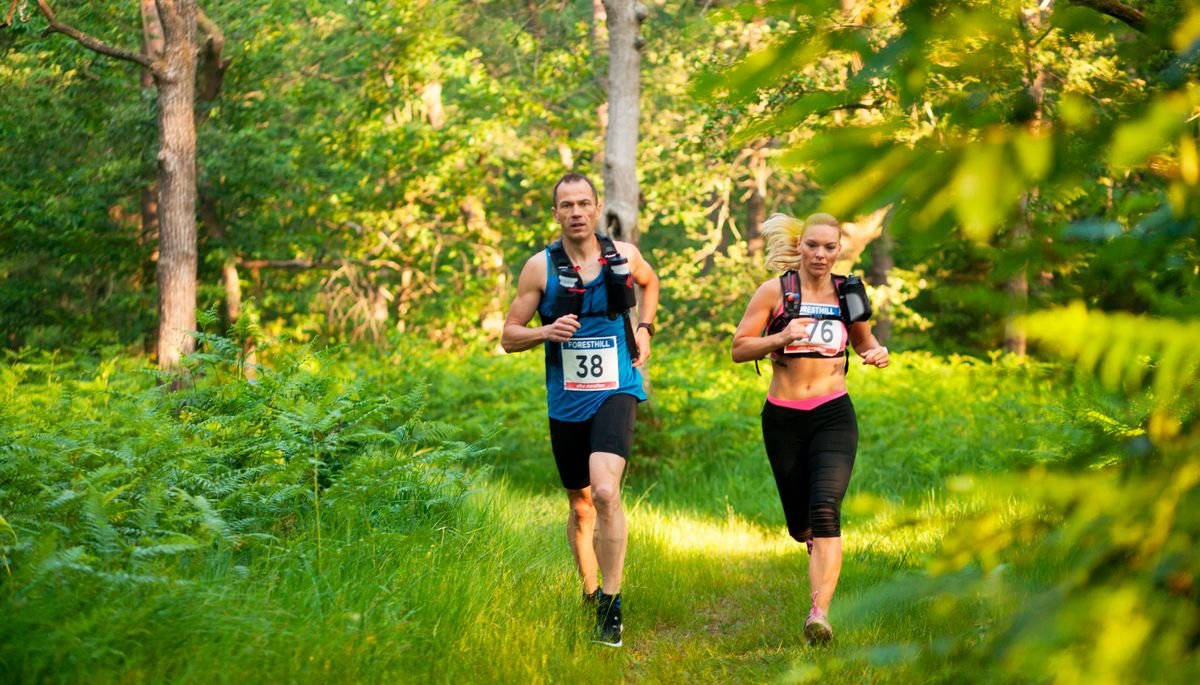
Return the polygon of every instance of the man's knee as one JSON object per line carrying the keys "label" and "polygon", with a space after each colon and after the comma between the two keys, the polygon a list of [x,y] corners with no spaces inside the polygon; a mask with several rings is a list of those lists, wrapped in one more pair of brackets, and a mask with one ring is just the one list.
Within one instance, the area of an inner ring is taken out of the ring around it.
{"label": "man's knee", "polygon": [[607,513],[612,511],[620,506],[620,491],[618,483],[599,483],[592,486],[592,497],[595,509],[602,513]]}
{"label": "man's knee", "polygon": [[570,502],[571,512],[575,519],[581,524],[586,524],[596,519],[596,508],[591,498],[580,498],[572,498]]}

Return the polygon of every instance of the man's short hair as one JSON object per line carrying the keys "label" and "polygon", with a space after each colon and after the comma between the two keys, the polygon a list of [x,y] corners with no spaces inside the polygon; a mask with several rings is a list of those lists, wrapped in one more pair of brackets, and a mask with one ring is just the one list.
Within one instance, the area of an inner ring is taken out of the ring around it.
{"label": "man's short hair", "polygon": [[554,186],[552,197],[554,205],[557,206],[557,191],[560,186],[564,184],[573,183],[584,182],[591,188],[593,195],[593,199],[598,202],[598,195],[595,186],[589,178],[581,173],[571,172],[562,176]]}

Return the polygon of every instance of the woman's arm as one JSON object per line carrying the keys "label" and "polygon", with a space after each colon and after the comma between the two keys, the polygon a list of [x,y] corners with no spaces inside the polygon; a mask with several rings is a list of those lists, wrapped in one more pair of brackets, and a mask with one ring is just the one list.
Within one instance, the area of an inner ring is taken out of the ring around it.
{"label": "woman's arm", "polygon": [[807,339],[807,325],[815,321],[811,318],[805,317],[794,319],[783,330],[768,336],[762,336],[761,333],[770,320],[773,310],[783,295],[777,278],[761,285],[752,298],[734,334],[731,351],[733,362],[738,363],[756,360],[797,340]]}
{"label": "woman's arm", "polygon": [[870,364],[880,368],[885,368],[889,363],[889,356],[887,348],[881,345],[872,333],[869,322],[864,321],[852,324],[850,332],[851,345],[863,360],[863,364]]}

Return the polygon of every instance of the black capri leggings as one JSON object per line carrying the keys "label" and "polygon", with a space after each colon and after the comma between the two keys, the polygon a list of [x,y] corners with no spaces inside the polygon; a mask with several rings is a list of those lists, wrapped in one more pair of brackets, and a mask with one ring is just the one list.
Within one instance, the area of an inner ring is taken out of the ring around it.
{"label": "black capri leggings", "polygon": [[840,537],[840,507],[847,488],[855,459],[858,437],[857,419],[849,395],[844,395],[810,410],[793,409],[766,403],[761,413],[764,444],[774,475],[786,518],[789,534],[798,541],[804,542],[809,536],[820,538]]}

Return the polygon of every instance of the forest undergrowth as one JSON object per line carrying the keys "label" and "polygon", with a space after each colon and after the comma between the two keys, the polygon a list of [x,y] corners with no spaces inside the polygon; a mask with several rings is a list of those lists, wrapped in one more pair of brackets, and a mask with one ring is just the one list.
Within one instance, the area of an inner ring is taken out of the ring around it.
{"label": "forest undergrowth", "polygon": [[845,569],[832,612],[837,638],[831,649],[810,649],[802,640],[807,594],[804,552],[787,538],[757,425],[767,379],[728,362],[724,353],[661,353],[652,361],[653,396],[640,410],[636,445],[624,485],[631,533],[625,583],[626,648],[611,651],[594,647],[564,538],[566,507],[548,449],[540,355],[503,356],[481,347],[463,355],[416,348],[391,355],[305,348],[276,349],[254,383],[243,378],[233,348],[213,336],[195,360],[189,387],[175,392],[137,359],[11,352],[0,370],[0,584],[0,674],[6,682],[432,682],[557,683],[584,677],[597,682],[1025,682],[1016,669],[1038,651],[1012,635],[1023,608],[1085,553],[1018,545],[1021,530],[1052,517],[1035,495],[1089,442],[1088,410],[1062,390],[1069,380],[1059,368],[1003,357],[986,360],[897,353],[890,369],[851,368],[850,384],[860,420],[860,450],[844,511]]}

